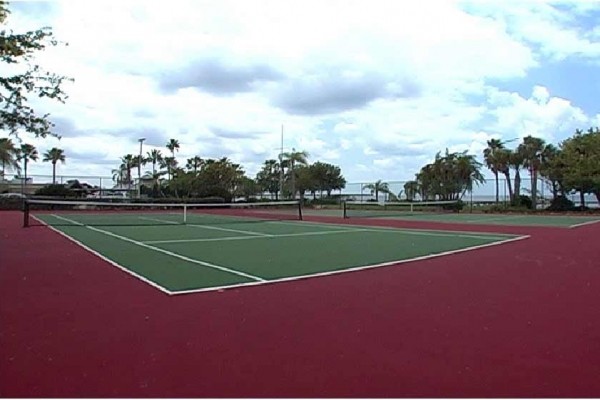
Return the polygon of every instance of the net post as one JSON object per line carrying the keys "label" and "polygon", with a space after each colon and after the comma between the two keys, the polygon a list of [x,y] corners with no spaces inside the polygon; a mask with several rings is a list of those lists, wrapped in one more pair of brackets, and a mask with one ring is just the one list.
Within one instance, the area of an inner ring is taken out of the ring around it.
{"label": "net post", "polygon": [[187,222],[187,204],[184,204],[183,207],[183,224],[186,224]]}
{"label": "net post", "polygon": [[24,199],[23,206],[23,212],[24,218],[23,223],[23,227],[29,227],[29,214],[30,210],[29,203],[27,199]]}
{"label": "net post", "polygon": [[303,220],[302,207],[302,201],[300,200],[299,199],[298,204],[299,220]]}
{"label": "net post", "polygon": [[348,218],[347,211],[347,201],[343,201],[343,218],[346,219]]}

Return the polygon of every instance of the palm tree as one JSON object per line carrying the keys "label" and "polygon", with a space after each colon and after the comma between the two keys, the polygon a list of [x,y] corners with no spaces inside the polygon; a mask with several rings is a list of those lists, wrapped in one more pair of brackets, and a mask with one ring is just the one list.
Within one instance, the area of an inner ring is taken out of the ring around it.
{"label": "palm tree", "polygon": [[171,167],[172,165],[177,163],[175,159],[175,151],[178,151],[180,147],[178,140],[174,139],[170,139],[168,143],[167,142],[166,147],[170,152],[171,150],[172,157],[172,161],[165,163],[168,169],[168,173],[169,181],[171,178],[171,171],[172,173]]}
{"label": "palm tree", "polygon": [[148,152],[147,153],[147,157],[145,158],[145,162],[149,162],[152,163],[152,175],[156,174],[156,165],[161,163],[160,162],[162,161],[163,157],[160,151],[161,150],[154,149]]}
{"label": "palm tree", "polygon": [[201,157],[197,156],[195,156],[192,158],[187,159],[186,168],[186,169],[191,170],[193,170],[194,174],[197,174],[199,168],[203,165],[204,161]]}
{"label": "palm tree", "polygon": [[113,175],[112,176],[113,180],[115,181],[117,185],[121,185],[127,182],[127,172],[122,163],[120,167],[111,171]]}
{"label": "palm tree", "polygon": [[463,190],[461,197],[462,198],[467,191],[472,192],[474,184],[477,185],[486,181],[480,170],[481,164],[477,161],[475,156],[467,154],[465,150],[465,152],[458,154],[455,160],[456,164],[456,175]]}
{"label": "palm tree", "polygon": [[499,201],[499,184],[498,175],[500,171],[499,159],[498,155],[498,151],[504,149],[504,144],[500,140],[496,139],[491,139],[487,141],[488,147],[484,151],[484,158],[486,166],[491,170],[494,175],[495,179],[495,191],[496,203],[500,202]]}
{"label": "palm tree", "polygon": [[132,168],[136,167],[136,162],[139,156],[135,156],[131,154],[127,154],[121,158],[121,164],[120,169],[124,171],[125,173],[125,182],[129,187],[131,189],[132,180],[131,173]]}
{"label": "palm tree", "polygon": [[419,184],[417,181],[413,180],[414,181],[407,181],[403,186],[407,201],[413,201],[416,195],[419,191]]}
{"label": "palm tree", "polygon": [[293,147],[291,152],[287,152],[282,154],[282,165],[285,163],[287,166],[290,173],[291,181],[291,190],[292,196],[295,200],[296,196],[295,179],[296,179],[295,175],[294,168],[296,164],[304,165],[308,165],[307,159],[309,156],[308,152],[304,151],[296,151]]}
{"label": "palm tree", "polygon": [[161,161],[160,166],[164,168],[167,168],[168,180],[171,180],[171,177],[175,175],[174,173],[176,169],[178,164],[176,159],[174,158],[176,157],[164,157]]}
{"label": "palm tree", "polygon": [[531,182],[531,198],[534,210],[536,209],[537,201],[537,180],[538,174],[541,164],[542,153],[546,142],[542,139],[530,136],[524,137],[523,142],[518,147],[517,151],[521,153],[523,157],[523,166],[529,170]]}
{"label": "palm tree", "polygon": [[65,163],[65,157],[64,150],[55,147],[45,152],[43,158],[42,162],[46,162],[51,161],[53,170],[52,173],[52,179],[53,185],[56,184],[56,165],[58,161]]}
{"label": "palm tree", "polygon": [[496,167],[499,173],[502,173],[505,177],[507,188],[508,188],[509,198],[511,201],[513,198],[513,192],[510,171],[510,162],[512,151],[505,148],[503,148],[496,151],[494,156],[496,163]]}
{"label": "palm tree", "polygon": [[522,153],[517,149],[517,151],[510,151],[509,156],[508,162],[509,168],[515,169],[514,190],[512,201],[514,205],[520,205],[520,183],[521,185],[520,169],[523,168],[524,161],[524,157]]}
{"label": "palm tree", "polygon": [[18,171],[20,170],[20,166],[18,160],[19,151],[14,144],[10,138],[0,138],[0,160],[2,167],[0,178],[4,179],[6,169],[14,169]]}
{"label": "palm tree", "polygon": [[22,159],[24,163],[24,182],[27,182],[27,168],[29,161],[37,161],[38,157],[38,151],[33,145],[29,144],[22,144],[19,151],[19,159]]}
{"label": "palm tree", "polygon": [[372,194],[375,193],[376,201],[379,201],[379,192],[389,194],[390,192],[389,186],[388,183],[379,180],[374,183],[368,184],[363,186],[363,189],[370,189]]}

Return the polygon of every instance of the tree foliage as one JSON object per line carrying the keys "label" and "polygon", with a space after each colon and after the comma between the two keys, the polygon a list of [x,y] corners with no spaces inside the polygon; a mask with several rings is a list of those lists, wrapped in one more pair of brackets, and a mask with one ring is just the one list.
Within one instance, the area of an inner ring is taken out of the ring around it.
{"label": "tree foliage", "polygon": [[[51,131],[54,125],[49,119],[49,114],[38,115],[29,102],[29,95],[56,100],[62,103],[68,98],[63,88],[64,82],[73,79],[43,70],[41,66],[35,64],[35,55],[49,47],[57,46],[59,42],[54,38],[51,28],[45,27],[32,32],[16,33],[10,30],[3,29],[0,33],[0,61],[3,65],[3,72],[0,77],[0,130],[5,130],[12,134],[17,135],[20,128],[37,136],[45,137],[49,135],[59,137]],[[6,1],[0,1],[0,24],[4,25],[9,12]]]}
{"label": "tree foliage", "polygon": [[55,184],[56,182],[56,166],[57,162],[65,163],[65,157],[64,150],[54,147],[44,153],[42,161],[47,162],[52,162],[52,183]]}
{"label": "tree foliage", "polygon": [[562,182],[566,190],[575,190],[581,193],[582,205],[583,203],[583,194],[588,193],[593,193],[600,202],[600,130],[597,128],[589,128],[587,132],[579,130],[575,132],[574,136],[561,143],[559,160],[557,162],[563,167],[562,172]]}
{"label": "tree foliage", "polygon": [[474,185],[485,182],[484,178],[480,171],[482,164],[477,161],[474,155],[468,155],[466,151],[458,153],[450,153],[447,149],[445,154],[437,153],[434,162],[426,165],[417,173],[416,180],[418,182],[420,195],[423,200],[460,200],[466,191],[472,190]]}

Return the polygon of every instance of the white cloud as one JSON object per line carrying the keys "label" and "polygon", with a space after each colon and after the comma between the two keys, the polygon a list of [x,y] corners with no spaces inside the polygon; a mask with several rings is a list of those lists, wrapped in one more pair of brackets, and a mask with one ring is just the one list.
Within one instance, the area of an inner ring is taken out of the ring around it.
{"label": "white cloud", "polygon": [[[334,1],[259,0],[254,2],[205,0],[175,0],[166,7],[140,0],[113,0],[102,2],[51,2],[51,12],[15,12],[9,21],[17,28],[53,25],[56,36],[70,45],[46,51],[38,59],[49,69],[76,78],[68,87],[70,97],[66,105],[35,101],[36,109],[49,110],[66,132],[61,142],[24,137],[44,150],[55,145],[67,149],[67,164],[60,170],[107,176],[123,154],[138,152],[137,137],[148,137],[145,149],[162,148],[170,137],[181,142],[180,163],[193,156],[229,158],[242,164],[252,177],[265,159],[278,157],[282,123],[286,149],[307,150],[311,161],[319,160],[340,165],[347,180],[410,179],[420,167],[446,148],[480,153],[489,137],[509,138],[534,134],[556,142],[576,128],[584,128],[595,120],[577,107],[574,100],[555,97],[543,82],[536,83],[529,98],[493,86],[491,82],[526,78],[529,70],[545,62],[545,56],[557,61],[576,55],[598,58],[597,28],[583,33],[571,26],[576,17],[542,2],[509,3],[437,1],[403,2],[382,0]],[[34,162],[32,173],[48,173],[49,166]],[[588,15],[592,6],[577,8],[577,15]],[[69,157],[70,147],[83,157]]]}

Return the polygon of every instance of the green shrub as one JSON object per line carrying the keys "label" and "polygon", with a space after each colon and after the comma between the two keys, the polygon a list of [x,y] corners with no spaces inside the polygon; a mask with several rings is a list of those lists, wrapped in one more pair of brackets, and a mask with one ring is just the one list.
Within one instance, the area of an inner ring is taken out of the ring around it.
{"label": "green shrub", "polygon": [[58,184],[51,184],[43,187],[37,190],[36,189],[35,195],[38,196],[64,197],[76,197],[78,196],[77,192],[62,185]]}
{"label": "green shrub", "polygon": [[519,197],[511,202],[511,205],[517,207],[521,206],[527,209],[533,209],[533,205],[532,201],[530,197],[525,195],[520,195]]}
{"label": "green shrub", "polygon": [[461,200],[460,200],[455,203],[447,204],[446,204],[442,206],[443,210],[447,211],[460,212],[464,207],[464,202]]}
{"label": "green shrub", "polygon": [[550,206],[545,209],[551,211],[569,211],[578,210],[579,208],[575,206],[575,204],[569,199],[564,196],[559,196],[552,200]]}

